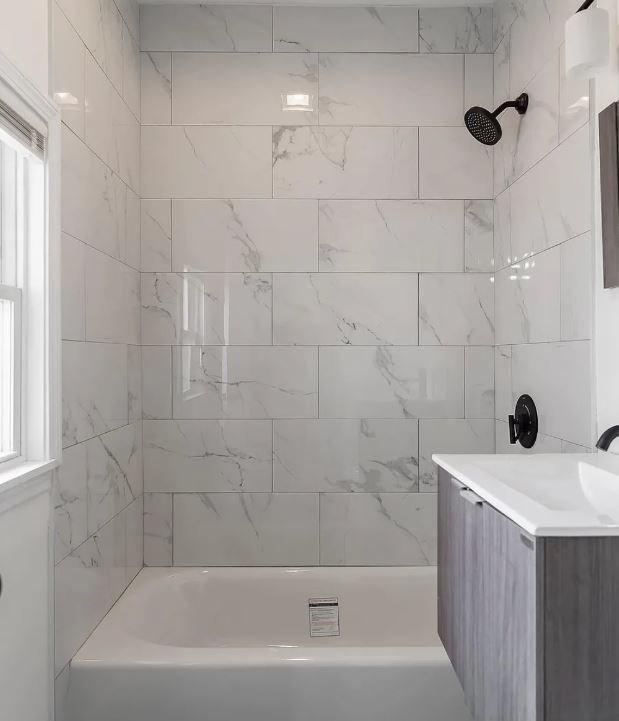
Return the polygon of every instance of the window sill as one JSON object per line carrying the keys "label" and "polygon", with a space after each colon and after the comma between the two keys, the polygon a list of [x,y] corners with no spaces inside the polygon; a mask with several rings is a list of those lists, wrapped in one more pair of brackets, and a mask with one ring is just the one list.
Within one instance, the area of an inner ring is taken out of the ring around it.
{"label": "window sill", "polygon": [[25,461],[14,464],[7,462],[11,466],[4,469],[0,468],[0,513],[8,508],[18,504],[32,497],[45,490],[49,480],[44,477],[58,466],[59,462],[55,459],[48,461]]}

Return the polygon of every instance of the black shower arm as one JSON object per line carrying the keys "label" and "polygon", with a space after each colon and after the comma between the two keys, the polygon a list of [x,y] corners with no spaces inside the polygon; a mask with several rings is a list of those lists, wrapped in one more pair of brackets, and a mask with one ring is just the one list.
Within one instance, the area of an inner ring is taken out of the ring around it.
{"label": "black shower arm", "polygon": [[517,101],[506,101],[499,106],[492,114],[493,117],[496,118],[500,115],[506,110],[510,108],[514,108],[518,107]]}
{"label": "black shower arm", "polygon": [[596,0],[586,0],[577,11],[577,13],[580,12],[584,11],[591,7],[595,1]]}

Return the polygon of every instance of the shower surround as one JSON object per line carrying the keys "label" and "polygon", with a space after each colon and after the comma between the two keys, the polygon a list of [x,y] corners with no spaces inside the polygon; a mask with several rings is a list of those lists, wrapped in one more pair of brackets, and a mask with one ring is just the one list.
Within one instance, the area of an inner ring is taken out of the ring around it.
{"label": "shower surround", "polygon": [[[462,122],[466,106],[492,104],[493,68],[492,9],[336,8],[233,6],[143,6],[141,10],[141,83],[142,161],[141,266],[145,523],[146,565],[425,565],[435,563],[436,476],[430,455],[435,452],[493,452],[494,444],[493,154],[470,138]],[[308,110],[284,109],[283,96],[307,95]]]}

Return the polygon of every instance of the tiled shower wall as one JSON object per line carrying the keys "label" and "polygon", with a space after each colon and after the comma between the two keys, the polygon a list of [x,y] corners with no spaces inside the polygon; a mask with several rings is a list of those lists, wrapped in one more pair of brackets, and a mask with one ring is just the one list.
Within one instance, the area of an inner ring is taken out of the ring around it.
{"label": "tiled shower wall", "polygon": [[532,394],[538,406],[541,436],[534,450],[544,452],[579,451],[592,446],[592,379],[591,360],[593,271],[592,266],[591,156],[588,82],[567,82],[563,60],[563,30],[566,19],[582,4],[577,0],[499,0],[495,10],[495,105],[526,90],[531,96],[530,110],[521,121],[515,113],[502,115],[505,136],[495,150],[496,384],[497,451],[508,450],[507,417],[521,393]]}
{"label": "tiled shower wall", "polygon": [[[139,94],[138,7],[132,0],[59,0],[53,3],[53,87],[55,99],[62,106],[62,202],[63,464],[55,482],[55,650],[57,675],[68,668],[68,662],[143,565],[142,544],[143,499],[139,290]],[[59,707],[68,673],[62,673],[56,688]]]}
{"label": "tiled shower wall", "polygon": [[[150,565],[431,564],[435,559],[435,451],[491,452],[494,448],[494,289],[491,281],[493,236],[493,153],[472,140],[463,126],[463,109],[472,104],[492,105],[493,66],[492,9],[341,8],[209,6],[141,7],[142,134],[142,308],[145,517],[145,562]],[[309,95],[310,109],[283,110],[282,94]]]}

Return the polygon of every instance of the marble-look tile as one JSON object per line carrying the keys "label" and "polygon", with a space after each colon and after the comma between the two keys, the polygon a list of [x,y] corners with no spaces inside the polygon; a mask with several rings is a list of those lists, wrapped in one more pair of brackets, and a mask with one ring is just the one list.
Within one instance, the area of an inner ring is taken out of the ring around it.
{"label": "marble-look tile", "polygon": [[494,91],[493,87],[494,65],[494,56],[491,54],[468,54],[464,56],[465,65],[464,86],[464,104],[467,109],[473,106],[480,106],[486,108],[490,108],[494,107]]}
{"label": "marble-look tile", "polygon": [[419,340],[422,345],[490,345],[494,343],[494,288],[489,274],[469,273],[451,274],[421,274],[419,281]]}
{"label": "marble-look tile", "polygon": [[298,274],[278,274],[274,276],[274,296],[273,335],[275,344],[288,345],[418,345],[418,274],[338,273]]}
{"label": "marble-look tile", "polygon": [[61,166],[62,198],[62,210],[61,214],[62,230],[68,234],[115,258],[121,259],[125,251],[126,239],[126,188],[121,179],[99,160],[78,137],[63,125],[62,134],[62,150],[63,154]]}
{"label": "marble-look tile", "polygon": [[63,454],[62,465],[55,474],[53,487],[54,517],[54,534],[55,562],[57,563],[84,542],[88,536],[87,521],[87,461],[86,448],[87,444],[81,443],[65,450]]}
{"label": "marble-look tile", "polygon": [[137,0],[115,0],[117,6],[120,13],[130,32],[137,41],[140,37],[139,18],[140,9]]}
{"label": "marble-look tile", "polygon": [[143,197],[161,198],[204,197],[226,198],[231,197],[270,197],[272,193],[271,164],[271,127],[155,126],[142,126],[142,157]]}
{"label": "marble-look tile", "polygon": [[526,115],[521,116],[514,112],[501,116],[503,131],[503,138],[496,148],[494,155],[494,181],[497,194],[513,182],[557,146],[559,138],[559,60],[557,52],[541,70],[526,89],[529,96],[529,105]]}
{"label": "marble-look tile", "polygon": [[172,247],[172,218],[171,201],[166,199],[160,200],[154,200],[142,199],[141,204],[141,239],[140,243],[141,261],[141,272],[167,272],[171,271]]}
{"label": "marble-look tile", "polygon": [[95,532],[142,494],[143,473],[142,454],[142,438],[139,424],[131,424],[89,440],[87,445],[88,525],[89,536]]}
{"label": "marble-look tile", "polygon": [[419,25],[420,53],[491,53],[494,49],[492,43],[492,34],[493,16],[491,7],[464,7],[460,8],[422,8],[419,12]]}
{"label": "marble-look tile", "polygon": [[306,347],[284,347],[254,346],[250,347],[178,346],[173,348],[173,406],[174,418],[259,418],[316,417],[318,401],[318,349]]}
{"label": "marble-look tile", "polygon": [[272,488],[272,424],[270,420],[248,421],[224,421],[210,420],[164,421],[144,421],[144,461],[146,490],[153,492],[218,492],[241,491],[270,492]]}
{"label": "marble-look tile", "polygon": [[[179,200],[173,202],[173,271],[256,272],[300,272],[317,270],[318,212],[316,200],[241,200],[224,199],[220,200]],[[291,243],[291,233],[295,239]]]}
{"label": "marble-look tile", "polygon": [[141,267],[141,217],[140,198],[131,188],[127,187],[126,192],[125,240],[125,250],[120,259],[135,270],[139,271]]}
{"label": "marble-look tile", "polygon": [[591,234],[587,233],[568,241],[560,246],[561,266],[561,340],[584,340],[592,338],[593,311],[593,252]]}
{"label": "marble-look tile", "polygon": [[85,340],[85,310],[84,257],[85,247],[81,242],[63,232],[61,239],[62,299],[62,339],[67,340]]}
{"label": "marble-look tile", "polygon": [[528,255],[545,249],[591,230],[591,170],[588,125],[576,132],[510,188],[511,204],[510,230],[511,261],[520,260]]}
{"label": "marble-look tile", "polygon": [[125,345],[65,341],[62,348],[63,368],[63,445],[66,447],[126,424],[128,411],[127,396],[127,354]]}
{"label": "marble-look tile", "polygon": [[140,274],[122,263],[93,249],[85,248],[85,317],[86,341],[139,344],[140,340]]}
{"label": "marble-look tile", "polygon": [[144,498],[141,494],[121,513],[125,516],[126,530],[126,585],[130,584],[144,566]]}
{"label": "marble-look tile", "polygon": [[560,302],[561,298],[560,249],[554,248],[513,264],[497,273],[495,281],[496,307],[496,341],[498,345],[555,341],[559,340],[561,323]]}
{"label": "marble-look tile", "polygon": [[320,352],[320,418],[404,418],[437,417],[455,418],[464,416],[464,353],[461,347],[321,347]]}
{"label": "marble-look tile", "polygon": [[361,493],[321,493],[320,498],[320,561],[322,565],[335,566],[411,565],[416,566],[433,565],[436,561],[436,498],[433,494],[401,493],[373,494]]}
{"label": "marble-look tile", "polygon": [[320,206],[320,271],[379,272],[462,271],[464,267],[464,246],[462,222],[463,206],[462,201],[321,201]]}
{"label": "marble-look tile", "polygon": [[464,230],[465,244],[465,270],[469,272],[490,272],[494,270],[494,200],[472,200],[464,202],[465,224]]}
{"label": "marble-look tile", "polygon": [[496,346],[495,349],[495,418],[507,421],[508,416],[514,413],[515,405],[512,390],[512,346]]}
{"label": "marble-look tile", "polygon": [[114,0],[58,0],[59,5],[98,63],[118,91],[122,90],[122,59],[123,55],[122,40],[122,18]]}
{"label": "marble-look tile", "polygon": [[174,494],[174,566],[288,566],[318,565],[318,494],[270,494],[258,493],[238,494],[234,493],[216,494]]}
{"label": "marble-look tile", "polygon": [[273,127],[273,191],[276,197],[376,199],[402,198],[407,199],[417,198],[418,128],[354,127]]}
{"label": "marble-look tile", "polygon": [[172,349],[168,346],[142,346],[142,379],[143,401],[143,415],[145,419],[168,419],[172,417]]}
{"label": "marble-look tile", "polygon": [[324,491],[341,492],[364,492],[368,493],[416,491],[418,486],[418,462],[417,458],[418,424],[417,420],[338,420],[321,419],[317,420],[281,420],[274,423],[274,490],[280,492]]}
{"label": "marble-look tile", "polygon": [[320,123],[342,125],[431,126],[458,125],[462,122],[463,94],[463,55],[443,55],[343,53],[339,54],[320,54]]}
{"label": "marble-look tile", "polygon": [[485,347],[465,347],[465,417],[470,418],[493,418],[495,411],[495,352],[493,346]]}
{"label": "marble-look tile", "polygon": [[[512,188],[508,188],[495,198],[494,205],[494,266],[496,271],[506,267],[513,262],[515,255],[512,248],[511,207],[511,194]],[[529,174],[524,177],[527,178]]]}
{"label": "marble-look tile", "polygon": [[142,405],[142,362],[141,358],[142,350],[141,346],[133,345],[127,345],[127,385],[128,421],[131,422],[141,420],[143,412]]}
{"label": "marble-look tile", "polygon": [[69,700],[70,684],[70,666],[68,663],[63,670],[58,674],[54,681],[54,721],[70,721],[68,704]]}
{"label": "marble-look tile", "polygon": [[144,497],[144,566],[171,566],[173,562],[172,554],[173,544],[173,525],[172,518],[173,496],[169,493],[153,493],[145,492]]}
{"label": "marble-look tile", "polygon": [[137,41],[132,35],[126,25],[123,25],[123,73],[122,96],[134,116],[139,120],[141,116],[141,77],[140,62],[141,64],[139,45]]}
{"label": "marble-look tile", "polygon": [[494,97],[493,107],[497,107],[505,101],[513,99],[510,92],[509,73],[510,75],[510,37],[508,33],[498,45],[494,55],[493,91]]}
{"label": "marble-look tile", "polygon": [[172,109],[172,57],[170,52],[141,52],[140,56],[141,72],[141,120],[144,125],[171,125]]}
{"label": "marble-look tile", "polygon": [[525,0],[498,0],[494,3],[493,22],[493,39],[495,49],[508,32],[512,24],[518,15],[523,11]]}
{"label": "marble-look tile", "polygon": [[61,107],[62,120],[78,135],[84,138],[85,108],[84,88],[85,84],[85,48],[81,40],[57,4],[53,2],[52,13],[52,22],[53,36],[52,40],[53,64],[52,88],[54,101]]}
{"label": "marble-look tile", "polygon": [[[179,125],[203,124],[226,125],[309,125],[318,123],[318,56],[313,54],[229,53],[186,53],[175,53],[173,61],[173,80],[172,123]],[[309,95],[309,109],[300,111],[285,107],[283,98],[288,94]]]}
{"label": "marble-look tile", "polygon": [[560,51],[560,75],[559,98],[559,140],[561,143],[590,119],[590,88],[588,78],[568,77],[565,68],[565,46],[563,45]]}
{"label": "marble-look tile", "polygon": [[276,6],[274,10],[274,51],[282,52],[418,52],[418,13],[415,7],[298,7]]}
{"label": "marble-look tile", "polygon": [[272,10],[269,6],[211,5],[201,4],[199,5],[170,5],[142,7],[140,16],[141,48],[147,51],[198,51],[272,52]]}
{"label": "marble-look tile", "polygon": [[574,341],[561,343],[541,343],[512,346],[512,390],[514,402],[523,393],[528,393],[534,398],[537,406],[540,425],[540,433],[584,446],[592,446],[591,399],[591,346],[591,341]]}
{"label": "marble-look tile", "polygon": [[87,54],[86,63],[86,104],[85,137],[88,146],[131,187],[138,191],[139,167],[139,150],[140,128],[139,124],[108,78],[91,56]]}
{"label": "marble-look tile", "polygon": [[437,468],[431,457],[436,453],[454,454],[465,453],[494,453],[495,444],[494,431],[495,421],[491,419],[477,420],[470,419],[442,420],[428,420],[424,419],[419,421],[419,475],[420,491],[436,493],[437,487]]}
{"label": "marble-look tile", "polygon": [[493,197],[492,182],[492,150],[474,140],[464,127],[437,128],[421,127],[419,138],[419,194],[422,199],[487,199]]}
{"label": "marble-look tile", "polygon": [[496,451],[497,454],[516,454],[520,455],[539,454],[556,454],[562,452],[563,443],[560,439],[539,433],[538,434],[535,446],[531,449],[524,449],[519,443],[512,445],[510,441],[509,427],[507,421],[497,420],[495,425]]}
{"label": "marble-look tile", "polygon": [[63,669],[118,598],[124,589],[126,576],[126,533],[124,519],[119,515],[58,564],[55,568],[55,668],[57,673]]}
{"label": "marble-look tile", "polygon": [[568,454],[573,453],[579,454],[597,452],[590,447],[587,447],[567,442],[568,441],[561,441],[561,453],[564,453]]}
{"label": "marble-look tile", "polygon": [[266,345],[272,341],[272,278],[270,274],[160,273],[156,274],[142,273],[142,343],[156,345],[170,344],[185,345]]}

